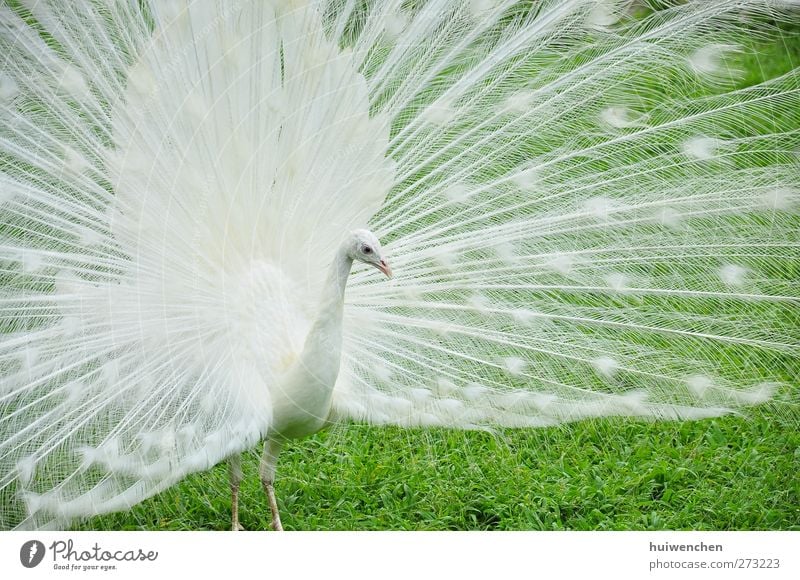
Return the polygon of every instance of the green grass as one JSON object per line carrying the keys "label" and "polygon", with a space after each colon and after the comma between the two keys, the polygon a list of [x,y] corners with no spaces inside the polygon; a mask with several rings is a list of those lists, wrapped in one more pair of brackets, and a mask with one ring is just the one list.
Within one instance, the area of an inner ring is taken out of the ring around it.
{"label": "green grass", "polygon": [[[290,445],[281,457],[276,487],[284,528],[291,530],[698,530],[800,530],[800,436],[793,422],[783,423],[771,414],[755,412],[748,418],[734,416],[695,422],[646,424],[616,419],[588,421],[564,427],[535,430],[512,430],[496,433],[381,429],[354,425],[343,426]],[[79,529],[226,530],[230,525],[230,498],[225,464],[190,477],[172,489],[125,512],[98,517],[84,523]],[[256,454],[247,454],[240,497],[241,522],[248,531],[269,529],[269,508],[258,478]]]}

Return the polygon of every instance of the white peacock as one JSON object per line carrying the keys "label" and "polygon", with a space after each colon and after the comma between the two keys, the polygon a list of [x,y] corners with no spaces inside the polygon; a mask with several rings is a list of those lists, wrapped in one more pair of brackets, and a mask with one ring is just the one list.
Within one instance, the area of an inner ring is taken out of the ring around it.
{"label": "white peacock", "polygon": [[[282,1],[68,2],[53,0],[0,6],[0,411],[0,526],[61,527],[84,516],[129,508],[193,473],[230,459],[234,529],[238,528],[239,453],[265,440],[261,474],[277,528],[281,528],[272,484],[281,444],[339,421],[461,428],[534,427],[610,415],[663,419],[699,419],[791,395],[775,368],[798,363],[797,302],[798,133],[792,111],[800,110],[797,70],[748,89],[725,89],[726,61],[749,15],[780,15],[784,3],[753,1],[686,2],[635,21],[623,2],[601,1]],[[389,260],[397,275],[389,282],[352,264],[360,261],[390,275]],[[709,96],[693,96],[703,83],[720,88]]]}

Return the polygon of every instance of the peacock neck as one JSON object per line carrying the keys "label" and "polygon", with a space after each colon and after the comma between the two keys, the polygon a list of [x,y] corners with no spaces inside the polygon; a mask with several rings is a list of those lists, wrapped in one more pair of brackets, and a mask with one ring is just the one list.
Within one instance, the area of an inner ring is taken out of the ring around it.
{"label": "peacock neck", "polygon": [[353,261],[348,252],[347,247],[343,245],[338,251],[329,272],[322,294],[316,318],[307,337],[302,357],[308,361],[330,360],[331,364],[324,366],[338,373],[339,359],[341,348],[341,342],[344,294]]}
{"label": "peacock neck", "polygon": [[331,323],[335,324],[340,334],[343,311],[344,295],[347,282],[353,262],[347,251],[347,247],[343,245],[338,251],[330,270],[323,293],[315,326],[327,327]]}
{"label": "peacock neck", "polygon": [[342,343],[342,328],[344,293],[352,262],[346,249],[342,248],[338,252],[332,265],[320,300],[318,313],[306,338],[301,356],[287,373],[282,384],[273,392],[273,424],[271,428],[273,437],[294,438],[305,436],[316,432],[325,426],[331,407],[333,392],[339,371]]}

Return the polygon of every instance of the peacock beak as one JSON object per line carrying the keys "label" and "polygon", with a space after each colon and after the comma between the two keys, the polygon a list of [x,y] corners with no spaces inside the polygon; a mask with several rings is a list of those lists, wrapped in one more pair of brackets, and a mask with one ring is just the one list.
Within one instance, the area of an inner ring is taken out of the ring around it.
{"label": "peacock beak", "polygon": [[392,271],[386,260],[381,259],[379,264],[375,266],[389,278],[392,278]]}

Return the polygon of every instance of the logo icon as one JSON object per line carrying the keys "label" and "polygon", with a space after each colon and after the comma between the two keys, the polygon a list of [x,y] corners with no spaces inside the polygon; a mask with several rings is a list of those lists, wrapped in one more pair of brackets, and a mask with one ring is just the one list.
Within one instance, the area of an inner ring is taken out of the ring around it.
{"label": "logo icon", "polygon": [[40,564],[44,557],[45,553],[45,547],[43,543],[37,540],[30,540],[23,544],[20,550],[20,560],[23,566],[27,568],[33,568]]}

